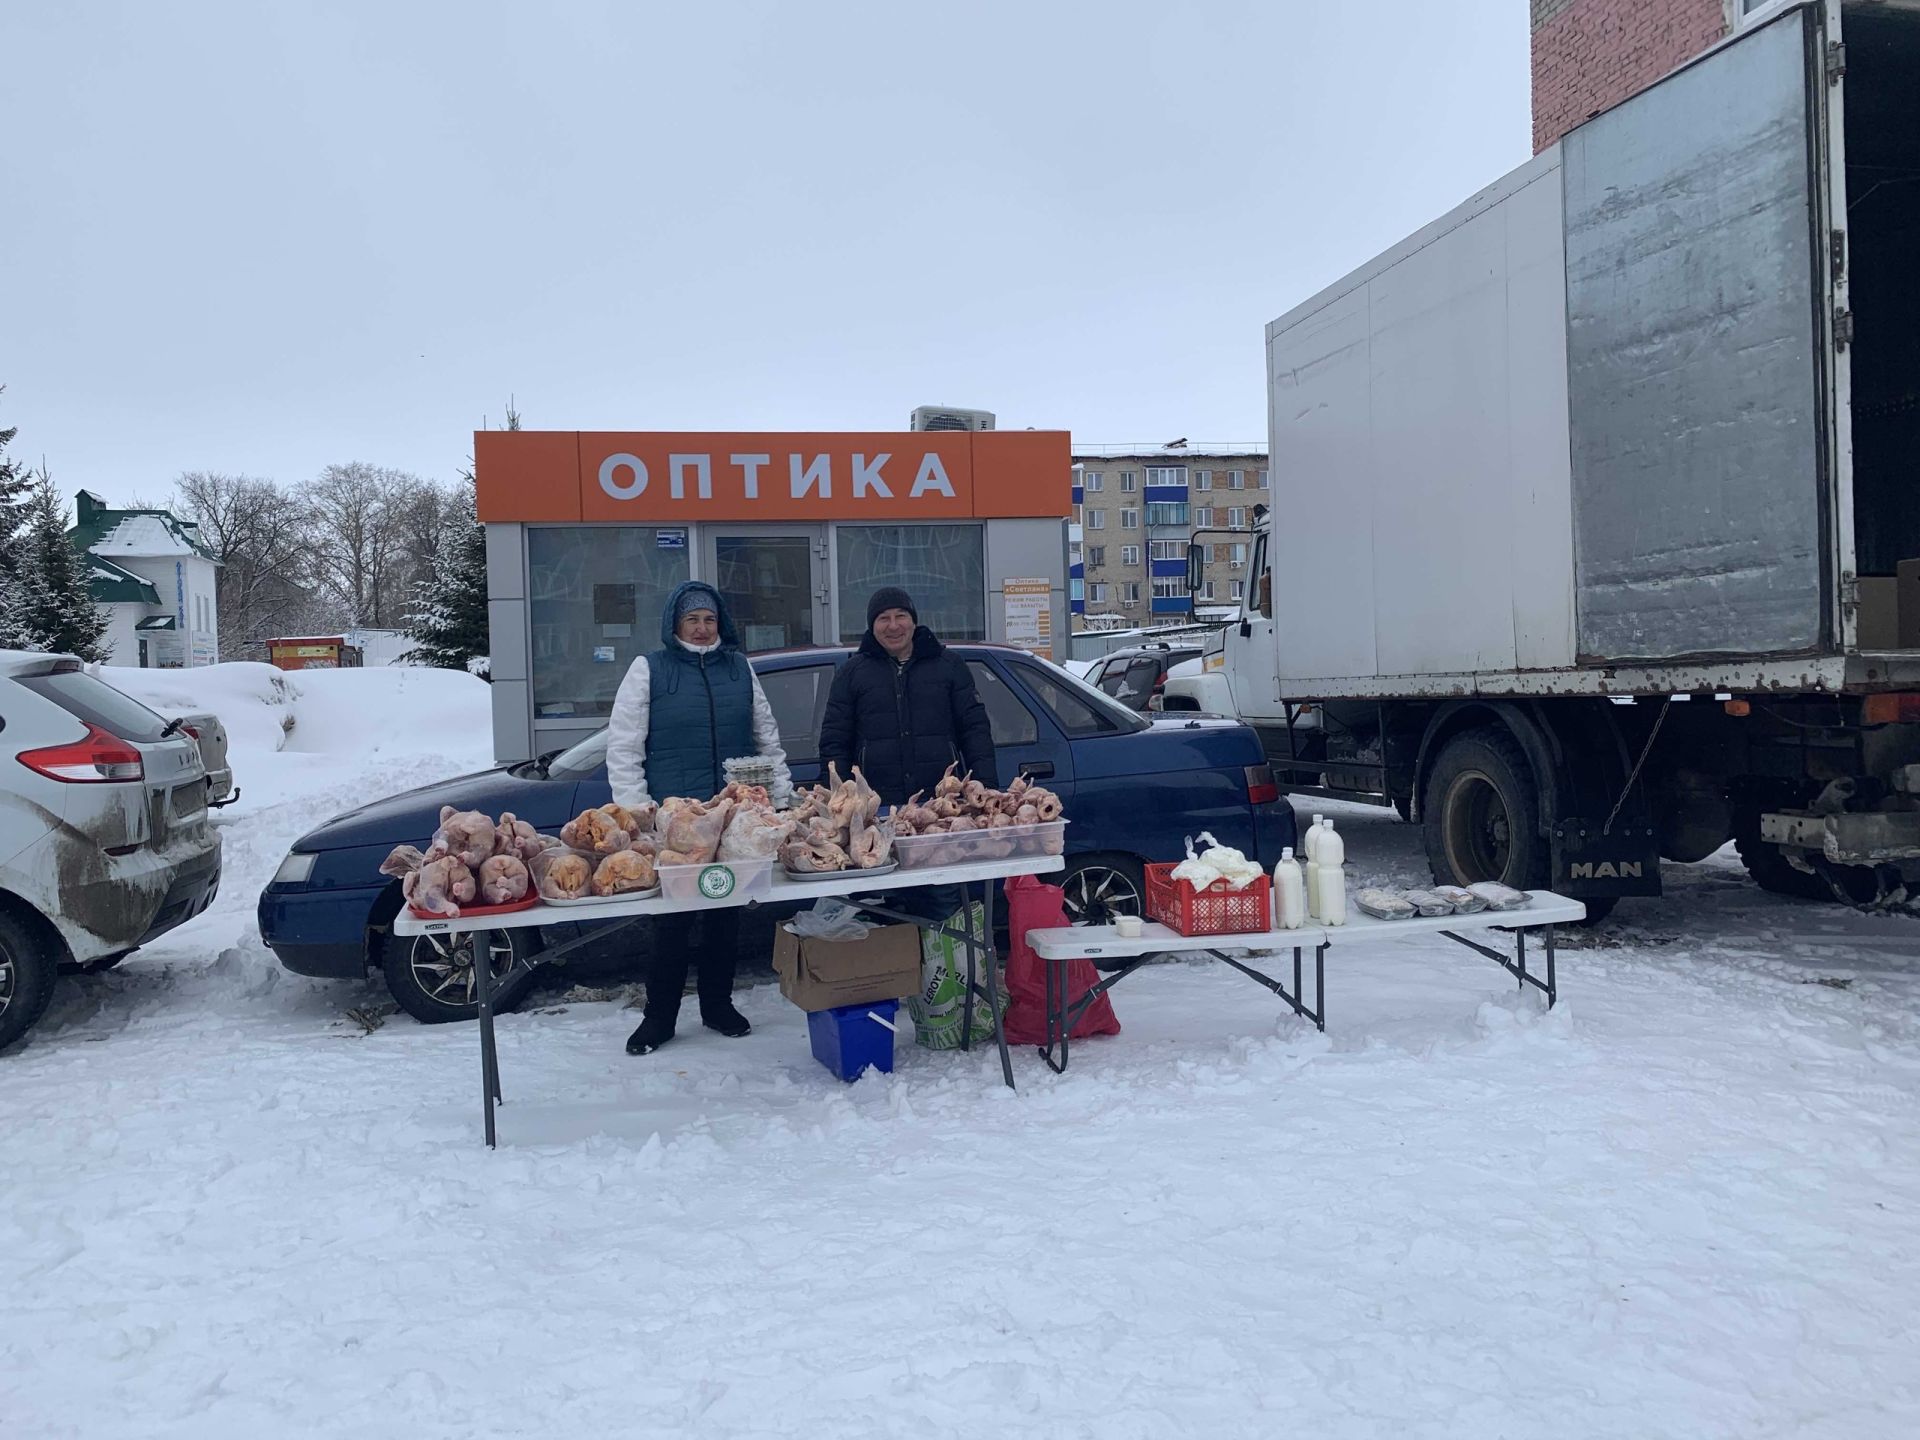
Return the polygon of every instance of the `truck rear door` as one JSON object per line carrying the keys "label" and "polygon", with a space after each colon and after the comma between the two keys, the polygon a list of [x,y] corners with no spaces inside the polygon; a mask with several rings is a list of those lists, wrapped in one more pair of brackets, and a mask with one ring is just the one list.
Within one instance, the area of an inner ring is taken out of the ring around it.
{"label": "truck rear door", "polygon": [[1818,4],[1789,9],[1569,134],[1562,142],[1578,656],[1584,664],[1716,655],[1831,651],[1839,642],[1835,577],[1851,555],[1850,529],[1836,482],[1836,366],[1826,150],[1829,94],[1826,11]]}

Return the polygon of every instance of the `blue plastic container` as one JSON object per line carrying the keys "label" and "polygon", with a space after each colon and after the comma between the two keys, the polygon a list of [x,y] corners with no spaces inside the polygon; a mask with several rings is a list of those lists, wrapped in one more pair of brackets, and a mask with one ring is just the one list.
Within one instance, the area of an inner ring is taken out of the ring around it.
{"label": "blue plastic container", "polygon": [[892,1022],[897,1014],[897,999],[845,1006],[809,1013],[808,1024],[812,1056],[843,1081],[853,1082],[869,1067],[888,1074],[893,1071],[894,1031],[881,1021]]}

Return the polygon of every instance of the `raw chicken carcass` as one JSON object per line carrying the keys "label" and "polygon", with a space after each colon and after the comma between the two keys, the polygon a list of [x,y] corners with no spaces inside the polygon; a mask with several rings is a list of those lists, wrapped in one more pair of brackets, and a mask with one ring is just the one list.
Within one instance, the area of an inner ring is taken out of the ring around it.
{"label": "raw chicken carcass", "polygon": [[500,816],[496,829],[494,852],[496,856],[515,856],[524,863],[543,848],[542,838],[531,824],[519,819],[509,811]]}
{"label": "raw chicken carcass", "polygon": [[771,797],[766,786],[746,784],[738,781],[732,781],[725,786],[717,798],[731,801],[738,805],[755,804],[766,806],[771,804]]}
{"label": "raw chicken carcass", "polygon": [[478,891],[481,901],[488,905],[502,905],[517,902],[525,897],[531,884],[531,878],[526,863],[516,855],[501,854],[491,857],[482,863],[478,875]]}
{"label": "raw chicken carcass", "polygon": [[494,853],[496,826],[492,819],[478,811],[459,811],[449,805],[442,808],[439,828],[434,837],[435,845],[443,848],[445,853],[458,859],[470,869],[477,867]]}
{"label": "raw chicken carcass", "polygon": [[744,804],[735,811],[724,832],[717,853],[720,860],[763,858],[774,856],[795,828],[792,821],[775,813],[766,805]]}
{"label": "raw chicken carcass", "polygon": [[427,863],[407,877],[403,884],[404,896],[415,911],[432,916],[454,918],[460,914],[460,906],[473,901],[477,889],[473,871],[456,856],[447,856]]}
{"label": "raw chicken carcass", "polygon": [[[720,801],[710,810],[696,802],[690,802],[668,815],[667,806],[674,803],[669,801],[662,807],[661,848],[660,863],[706,863],[714,858],[726,829],[732,808],[731,801]],[[671,861],[666,858],[668,853],[692,858]]]}
{"label": "raw chicken carcass", "polygon": [[593,875],[593,867],[585,857],[562,847],[543,850],[530,865],[530,872],[540,895],[548,899],[575,900],[586,893]]}
{"label": "raw chicken carcass", "polygon": [[789,871],[800,873],[829,873],[852,868],[850,858],[843,847],[830,841],[797,839],[784,846],[781,852],[782,862]]}
{"label": "raw chicken carcass", "polygon": [[598,855],[606,855],[631,847],[631,836],[615,817],[602,808],[585,811],[562,827],[560,837],[563,843],[573,849]]}
{"label": "raw chicken carcass", "polygon": [[398,878],[407,876],[418,870],[426,862],[423,852],[413,845],[402,845],[395,848],[379,867],[380,873]]}
{"label": "raw chicken carcass", "polygon": [[958,799],[963,789],[965,781],[954,773],[958,768],[959,761],[956,761],[948,766],[941,779],[935,786],[935,799],[952,797]]}
{"label": "raw chicken carcass", "polygon": [[600,862],[591,881],[592,893],[597,896],[608,896],[653,889],[657,879],[654,861],[651,855],[632,850],[616,852]]}
{"label": "raw chicken carcass", "polygon": [[1027,791],[1027,802],[1033,805],[1041,823],[1048,823],[1059,819],[1063,812],[1063,804],[1055,793],[1042,787],[1036,786]]}
{"label": "raw chicken carcass", "polygon": [[858,820],[851,829],[849,855],[856,868],[873,868],[887,864],[892,860],[893,837],[890,827],[884,823],[873,824]]}
{"label": "raw chicken carcass", "polygon": [[630,837],[652,832],[658,807],[650,801],[634,807],[624,807],[612,801],[598,808],[611,816]]}

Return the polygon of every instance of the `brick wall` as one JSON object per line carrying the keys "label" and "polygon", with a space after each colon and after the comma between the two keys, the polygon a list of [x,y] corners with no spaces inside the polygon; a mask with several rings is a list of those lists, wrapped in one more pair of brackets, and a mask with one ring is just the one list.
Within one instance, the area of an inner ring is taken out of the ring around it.
{"label": "brick wall", "polygon": [[1624,100],[1723,38],[1727,25],[1725,0],[1531,0],[1533,137],[1536,154],[1593,115]]}

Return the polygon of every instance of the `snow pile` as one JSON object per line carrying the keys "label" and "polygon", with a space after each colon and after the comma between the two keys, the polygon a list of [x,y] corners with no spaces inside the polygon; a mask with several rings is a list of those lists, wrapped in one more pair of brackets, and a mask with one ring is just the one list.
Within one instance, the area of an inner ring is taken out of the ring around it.
{"label": "snow pile", "polygon": [[[1618,927],[1562,947],[1558,1009],[1438,936],[1330,952],[1325,1035],[1221,965],[1149,966],[1115,989],[1124,1034],[1080,1045],[1065,1077],[1017,1052],[1018,1094],[1000,1087],[996,1057],[899,1049],[898,1074],[841,1085],[808,1056],[805,1019],[768,986],[739,996],[755,1031],[737,1042],[701,1030],[690,999],[674,1046],[642,1062],[621,1051],[638,1013],[611,1000],[549,1005],[501,1019],[501,1150],[481,1147],[474,1030],[344,1013],[381,1004],[371,988],[300,982],[259,966],[239,931],[273,838],[389,788],[404,769],[457,763],[439,747],[401,754],[398,725],[377,759],[346,709],[381,694],[294,677],[339,753],[282,753],[281,801],[222,820],[253,878],[223,888],[217,923],[182,928],[119,971],[68,987],[30,1043],[1,1060],[9,1199],[0,1209],[0,1431],[107,1439],[161,1435],[671,1434],[832,1437],[1074,1434],[1106,1437],[1745,1436],[1888,1440],[1920,1433],[1914,1314],[1920,1302],[1920,925],[1772,900],[1717,862],[1669,869],[1670,898],[1623,905]],[[1322,802],[1347,835],[1358,886],[1419,875],[1417,830]],[[484,686],[464,720],[484,735]]]}
{"label": "snow pile", "polygon": [[249,757],[279,750],[284,742],[285,728],[293,723],[294,690],[288,673],[263,662],[234,662],[189,669],[148,669],[120,666],[90,666],[90,673],[166,718],[208,711],[218,716],[229,736],[229,756],[244,752]]}

